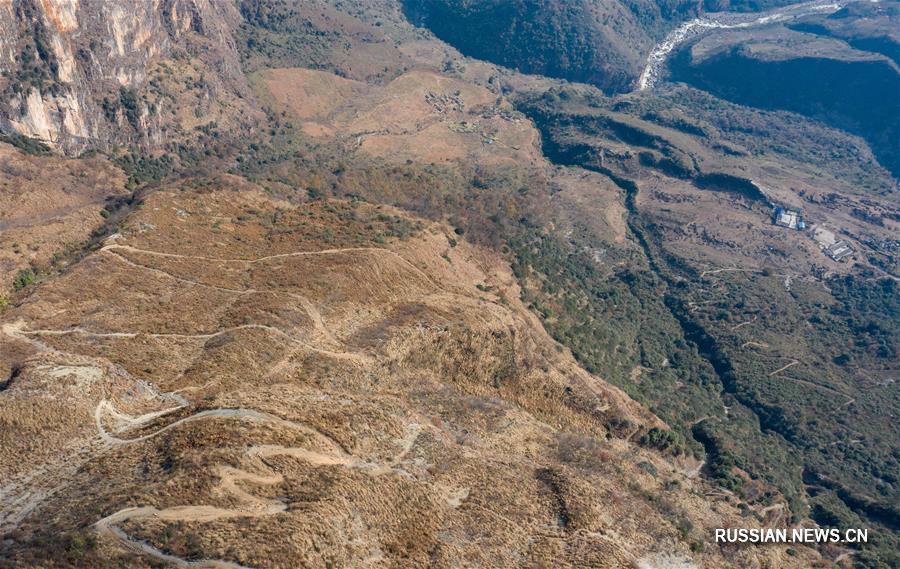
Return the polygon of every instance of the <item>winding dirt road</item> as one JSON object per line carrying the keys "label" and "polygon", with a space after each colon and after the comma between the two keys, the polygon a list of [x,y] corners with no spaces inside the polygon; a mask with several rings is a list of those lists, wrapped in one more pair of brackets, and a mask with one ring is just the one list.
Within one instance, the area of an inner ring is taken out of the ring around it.
{"label": "winding dirt road", "polygon": [[375,247],[364,247],[329,249],[314,251],[304,251],[279,254],[249,259],[232,259],[170,253],[161,252],[137,248],[112,242],[101,248],[99,252],[114,252],[119,250],[173,259],[192,260],[210,262],[238,264],[255,264],[277,259],[300,257],[334,255],[341,255],[351,253],[371,253],[388,256],[400,261],[405,266],[436,288],[441,289],[429,276],[401,255],[388,249]]}
{"label": "winding dirt road", "polygon": [[[50,483],[61,474],[71,473],[93,457],[117,447],[143,443],[168,432],[199,421],[222,420],[262,423],[301,432],[309,438],[310,448],[275,445],[252,445],[243,453],[249,470],[223,465],[212,467],[219,481],[214,494],[234,498],[239,505],[228,508],[204,504],[186,504],[161,509],[150,506],[124,508],[94,523],[95,530],[135,552],[178,567],[242,568],[237,563],[210,559],[191,561],[167,553],[146,542],[129,536],[120,526],[127,521],[151,518],[159,520],[205,522],[230,518],[271,516],[288,510],[288,505],[281,500],[259,497],[241,487],[248,484],[270,486],[282,483],[285,477],[268,464],[267,459],[278,456],[292,457],[316,467],[337,467],[355,469],[372,476],[396,474],[410,476],[402,467],[418,438],[422,427],[417,423],[408,424],[406,436],[397,441],[399,450],[390,460],[371,462],[355,457],[336,440],[316,428],[250,408],[220,408],[203,410],[175,420],[148,433],[127,435],[149,427],[171,415],[189,409],[192,403],[176,392],[158,394],[161,401],[171,400],[175,405],[136,416],[122,412],[108,399],[101,399],[92,412],[97,435],[80,443],[62,462],[72,467],[39,469],[18,481],[11,481],[1,488],[4,499],[0,522],[13,528],[29,513],[63,485]],[[101,338],[129,339],[144,335],[158,339],[172,338],[204,341],[239,330],[256,329],[283,336],[302,349],[361,362],[371,360],[370,356],[353,352],[332,351],[313,346],[276,327],[256,324],[248,324],[197,334],[120,331],[94,331],[79,327],[64,329],[28,329],[24,320],[3,324],[1,332],[9,337],[30,343],[40,352],[66,356],[69,361],[81,361],[87,358],[62,351],[40,340],[44,337],[76,335]],[[441,291],[428,275],[395,252],[378,248],[358,248],[289,253],[252,259],[220,259],[155,252],[112,243],[100,250],[131,266],[159,273],[188,285],[206,287],[239,294],[286,294],[297,300],[308,314],[317,333],[335,344],[340,344],[330,332],[315,304],[307,298],[292,292],[224,288],[186,279],[156,268],[135,263],[118,252],[123,251],[154,256],[222,263],[252,264],[280,258],[319,255],[337,255],[358,252],[390,256],[401,260],[403,265]]]}
{"label": "winding dirt road", "polygon": [[[300,447],[286,447],[278,445],[254,445],[245,452],[248,462],[259,472],[253,472],[224,465],[213,467],[220,481],[215,493],[233,496],[241,505],[233,508],[224,508],[208,505],[183,505],[160,509],[153,507],[128,507],[105,517],[93,525],[99,533],[114,539],[134,551],[180,567],[234,568],[243,566],[229,562],[217,560],[189,561],[166,553],[144,541],[131,537],[119,527],[125,521],[149,518],[168,521],[209,522],[222,519],[271,516],[288,510],[288,505],[281,500],[261,498],[239,487],[238,482],[260,485],[274,485],[282,483],[285,477],[267,464],[265,459],[277,456],[287,456],[301,460],[315,466],[335,466],[358,469],[372,476],[379,476],[394,473],[410,475],[399,467],[418,438],[420,426],[414,423],[408,426],[409,435],[402,441],[400,453],[384,464],[363,461],[352,456],[334,439],[314,428],[266,413],[250,409],[214,409],[199,412],[171,423],[148,434],[127,439],[116,436],[123,432],[144,426],[156,419],[184,408],[180,406],[132,418],[118,411],[109,401],[103,400],[96,408],[95,415],[98,431],[103,440],[110,444],[121,445],[140,443],[191,422],[221,418],[266,422],[296,430],[308,435],[327,451],[322,452]],[[103,426],[103,415],[109,413],[123,424],[113,435]]]}
{"label": "winding dirt road", "polygon": [[211,333],[192,334],[168,333],[118,332],[95,332],[78,327],[62,330],[39,329],[29,330],[21,329],[17,331],[18,337],[45,336],[82,335],[100,338],[108,338],[131,339],[143,335],[159,339],[169,338],[207,340],[240,330],[254,329],[268,331],[286,338],[291,342],[307,350],[339,359],[345,359],[365,363],[371,362],[371,357],[361,353],[351,352],[334,351],[316,347],[272,326],[255,324],[247,324],[222,329]]}

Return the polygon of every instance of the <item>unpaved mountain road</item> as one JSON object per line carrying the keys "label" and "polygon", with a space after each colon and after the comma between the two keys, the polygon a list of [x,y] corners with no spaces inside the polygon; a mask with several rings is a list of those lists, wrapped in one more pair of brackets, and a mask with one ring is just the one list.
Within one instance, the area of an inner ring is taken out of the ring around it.
{"label": "unpaved mountain road", "polygon": [[[400,451],[386,463],[367,462],[353,457],[334,439],[314,428],[252,409],[214,409],[199,412],[171,423],[149,434],[128,439],[115,436],[122,432],[143,426],[155,419],[183,408],[178,407],[136,417],[130,417],[120,412],[108,401],[104,400],[96,407],[95,416],[100,435],[107,443],[118,445],[141,443],[170,430],[191,422],[225,418],[269,423],[302,432],[327,450],[322,452],[300,447],[286,447],[278,445],[255,445],[246,450],[245,455],[257,473],[225,465],[213,467],[219,479],[217,494],[235,497],[241,505],[233,508],[223,508],[204,504],[175,506],[161,509],[153,507],[131,507],[120,510],[96,522],[94,526],[99,533],[119,541],[123,546],[161,561],[180,567],[240,568],[244,566],[230,562],[208,559],[192,561],[168,554],[146,542],[132,537],[118,527],[126,521],[147,518],[177,522],[209,522],[222,519],[271,516],[286,511],[289,506],[281,500],[261,498],[239,487],[238,482],[269,486],[283,483],[284,476],[272,468],[265,459],[277,456],[287,456],[301,460],[315,466],[335,466],[358,469],[372,476],[380,476],[394,473],[409,476],[400,466],[418,438],[421,428],[419,424],[413,423],[407,426],[408,435],[400,442]],[[111,435],[103,425],[103,413],[111,413],[118,419],[124,419],[124,426]]]}
{"label": "unpaved mountain road", "polygon": [[[190,407],[190,402],[175,392],[158,394],[161,399],[173,402],[173,406],[135,416],[122,412],[108,399],[99,400],[93,412],[97,435],[81,441],[55,466],[49,464],[16,480],[8,481],[0,490],[3,506],[0,510],[0,526],[12,530],[33,510],[67,484],[66,479],[87,462],[117,446],[139,444],[190,423],[212,420],[232,420],[262,423],[304,433],[319,450],[275,445],[253,445],[245,451],[246,458],[260,474],[222,465],[213,468],[219,479],[219,494],[233,496],[242,504],[236,508],[221,508],[208,505],[184,505],[161,509],[150,507],[128,507],[104,518],[94,524],[98,532],[112,537],[133,551],[150,556],[166,564],[185,567],[237,568],[241,565],[215,560],[188,561],[168,554],[140,540],[132,538],[118,526],[125,521],[149,517],[174,521],[212,521],[216,519],[273,515],[287,510],[288,505],[280,501],[260,498],[240,488],[238,483],[273,485],[283,482],[283,476],[268,466],[265,459],[277,456],[288,456],[318,467],[340,467],[357,469],[375,477],[395,473],[409,476],[400,466],[413,447],[421,430],[419,423],[408,424],[408,435],[397,441],[399,451],[388,461],[370,462],[354,457],[334,439],[316,429],[263,412],[246,408],[221,408],[204,410],[171,422],[149,433],[126,438],[124,434],[145,428],[166,417]],[[159,339],[171,338],[204,341],[242,330],[261,330],[287,338],[300,349],[367,364],[371,356],[354,352],[335,351],[318,348],[277,327],[254,324],[239,325],[208,332],[189,334],[124,331],[95,331],[78,326],[66,329],[28,329],[24,320],[3,324],[1,332],[8,337],[29,343],[40,352],[64,356],[74,362],[86,358],[59,350],[43,342],[41,338],[73,335],[109,339],[132,339],[142,335]],[[111,243],[100,251],[133,266],[161,273],[187,285],[211,286],[174,275],[156,268],[137,264],[118,253],[123,252],[212,263],[234,263],[248,265],[290,257],[355,254],[381,256],[398,259],[417,276],[434,285],[431,279],[406,259],[392,251],[379,248],[351,248],[289,253],[252,259],[222,259],[164,253]],[[292,292],[210,287],[239,294],[286,294],[295,299],[308,313],[318,333],[335,344],[340,344],[329,331],[315,304],[304,296]]]}
{"label": "unpaved mountain road", "polygon": [[191,260],[232,264],[253,264],[262,263],[273,260],[297,257],[339,255],[357,253],[363,253],[389,256],[399,261],[429,283],[436,287],[436,283],[418,267],[402,256],[395,252],[385,248],[373,247],[361,247],[330,249],[311,251],[292,252],[248,259],[233,259],[168,253],[136,248],[131,246],[118,244],[114,242],[104,246],[100,251],[105,252],[120,250],[141,254],[163,257],[172,259]]}
{"label": "unpaved mountain road", "polygon": [[[162,393],[161,397],[175,401],[177,405],[133,417],[117,409],[111,401],[102,399],[93,411],[98,435],[76,454],[83,460],[71,462],[72,472],[89,459],[116,446],[138,444],[190,423],[209,420],[235,420],[269,424],[303,433],[321,450],[275,445],[253,445],[245,451],[246,458],[257,472],[251,472],[225,465],[213,467],[219,479],[218,494],[235,497],[242,505],[234,508],[222,508],[205,504],[176,506],[160,509],[153,507],[129,507],[114,513],[94,523],[97,531],[118,541],[125,547],[168,564],[180,567],[238,568],[243,566],[234,563],[216,560],[189,561],[166,553],[141,540],[130,537],[119,525],[129,520],[152,518],[169,521],[204,522],[230,518],[270,516],[288,510],[288,505],[278,500],[258,497],[238,486],[239,482],[260,485],[274,485],[283,482],[283,475],[269,467],[265,459],[277,456],[288,456],[316,466],[334,466],[357,469],[375,477],[395,473],[408,476],[401,466],[417,440],[422,427],[417,423],[408,424],[406,437],[398,440],[399,452],[386,462],[370,462],[353,457],[340,443],[315,428],[260,411],[242,408],[221,408],[204,410],[179,419],[146,434],[125,438],[125,433],[144,428],[165,417],[189,407],[190,403],[181,396],[173,393]],[[59,488],[42,483],[35,491],[27,491],[24,484],[5,487],[3,495],[10,499],[0,520],[13,526]],[[79,330],[61,330],[23,331],[21,326],[6,326],[3,332],[19,337],[37,333],[55,335],[86,332]],[[49,472],[35,472],[28,481],[39,482]],[[130,333],[109,333],[107,337],[132,337]],[[115,427],[106,427],[110,421]]]}
{"label": "unpaved mountain road", "polygon": [[258,330],[267,331],[286,338],[291,342],[307,350],[337,358],[363,362],[367,362],[371,359],[364,354],[352,352],[340,352],[319,348],[301,340],[275,327],[257,324],[246,324],[222,329],[215,332],[195,334],[164,333],[124,332],[95,332],[78,327],[62,330],[37,329],[33,330],[21,330],[17,333],[21,336],[55,336],[80,335],[99,338],[132,339],[142,335],[159,339],[171,338],[193,340],[207,340],[241,330]]}

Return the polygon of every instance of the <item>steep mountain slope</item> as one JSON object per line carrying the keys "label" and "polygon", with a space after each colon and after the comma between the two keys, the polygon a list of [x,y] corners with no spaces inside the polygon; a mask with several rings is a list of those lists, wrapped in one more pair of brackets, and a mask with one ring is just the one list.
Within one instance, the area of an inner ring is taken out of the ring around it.
{"label": "steep mountain slope", "polygon": [[711,1],[700,3],[678,0],[580,0],[572,3],[555,0],[478,1],[456,0],[403,0],[405,11],[411,21],[430,30],[465,54],[526,72],[593,84],[608,92],[624,92],[633,88],[651,48],[679,23],[697,16],[704,11],[757,11],[795,2],[782,0],[755,2]]}
{"label": "steep mountain slope", "polygon": [[433,0],[406,0],[404,4],[407,14],[413,22],[428,28],[441,38],[470,56],[491,61],[527,72],[596,84],[605,90],[616,92],[628,90],[640,72],[643,60],[656,40],[671,24],[695,14],[696,5],[689,2],[658,2],[648,1],[628,2],[589,0],[573,2],[522,0],[511,2],[488,1],[476,2]]}
{"label": "steep mountain slope", "polygon": [[[198,1],[147,4],[146,22],[130,22],[147,37],[149,79],[124,89],[117,79],[97,87],[100,113],[95,152],[64,160],[28,137],[4,137],[37,157],[13,151],[0,191],[13,219],[47,219],[56,200],[81,208],[60,238],[86,241],[44,261],[57,244],[46,225],[25,223],[17,237],[42,248],[11,259],[37,264],[38,282],[7,291],[0,317],[0,566],[364,566],[859,567],[897,567],[897,357],[900,351],[895,280],[900,275],[896,183],[864,140],[801,115],[737,105],[685,85],[658,83],[651,90],[606,97],[594,86],[522,73],[467,56],[407,20],[399,0],[246,0],[230,5]],[[670,24],[651,3],[622,12],[618,4],[525,2],[502,4],[535,11],[509,49],[546,56],[554,47],[546,26],[629,52],[611,27],[590,34],[559,28],[560,21],[591,27],[584,5],[629,17],[646,9],[646,22],[622,27],[658,39]],[[798,547],[714,544],[712,527],[870,527],[870,543]],[[29,4],[44,22],[63,4],[81,10],[75,44],[115,45],[108,3],[60,1]],[[57,76],[26,26],[0,28],[0,42],[37,53],[37,77]],[[241,65],[236,98],[211,97],[221,53]],[[226,25],[156,34],[174,10]],[[771,224],[774,204],[800,210],[809,229],[792,230]],[[142,132],[139,108],[159,100],[168,114]],[[854,249],[848,259],[833,261],[823,248],[840,239]],[[476,11],[501,3],[442,3]],[[91,82],[72,82],[71,89],[94,92]],[[63,137],[57,150],[80,152]]]}
{"label": "steep mountain slope", "polygon": [[[571,92],[562,97],[535,97],[521,107],[541,126],[546,154],[555,161],[607,174],[625,190],[629,229],[646,253],[647,266],[611,275],[592,267],[576,267],[558,280],[565,298],[540,306],[551,333],[571,346],[580,361],[621,386],[672,424],[691,429],[688,436],[704,445],[709,462],[708,474],[752,502],[760,498],[759,489],[748,481],[768,480],[783,492],[794,516],[807,514],[824,525],[879,527],[877,535],[856,560],[865,567],[890,567],[896,563],[898,463],[896,457],[898,391],[894,381],[900,336],[897,324],[896,191],[889,173],[872,167],[873,158],[858,154],[859,141],[819,126],[795,122],[795,114],[759,114],[683,87],[652,97],[604,100]],[[619,367],[629,359],[609,357],[609,347],[590,341],[631,329],[616,323],[600,336],[610,316],[631,321],[654,313],[656,329],[672,317],[706,364],[681,375],[695,363],[683,353],[647,334],[634,340],[633,373]],[[836,262],[821,253],[821,239],[835,239],[835,230],[862,252],[851,264]],[[813,227],[810,231],[791,230],[771,224],[772,203],[798,209]],[[572,292],[580,280],[588,290],[604,291],[594,299]],[[546,263],[538,257],[529,263],[537,268]],[[840,173],[828,164],[830,159],[842,165]],[[629,283],[625,293],[617,278]],[[651,311],[651,299],[662,297]]]}
{"label": "steep mountain slope", "polygon": [[[689,29],[679,41],[696,39],[676,57],[671,78],[708,91],[721,98],[762,109],[781,109],[795,111],[865,138],[881,164],[897,175],[898,110],[896,102],[900,87],[900,72],[892,58],[896,55],[897,10],[893,2],[882,6],[859,1],[848,4],[805,3],[789,16],[773,12],[754,21],[733,12],[765,10],[798,2],[726,3],[631,2],[627,3],[587,1],[565,3],[552,1],[476,2],[445,0],[405,0],[404,6],[411,21],[424,27],[465,54],[526,72],[593,84],[610,93],[625,92],[646,84],[638,81],[654,48],[666,44],[662,38],[683,21]],[[832,38],[828,40],[790,31],[787,27]],[[719,12],[695,20],[704,12]]]}
{"label": "steep mountain slope", "polygon": [[[145,561],[212,560],[258,566],[334,565],[456,566],[461,558],[480,566],[546,565],[612,567],[699,556],[709,565],[743,567],[752,555],[783,567],[789,562],[784,547],[756,551],[690,553],[680,535],[738,522],[740,514],[727,496],[710,502],[703,498],[704,483],[657,454],[634,445],[641,435],[664,425],[613,387],[588,374],[553,343],[519,301],[514,277],[493,254],[448,238],[448,228],[396,215],[386,208],[343,202],[292,203],[272,198],[235,178],[154,193],[105,245],[57,280],[45,282],[23,305],[2,315],[2,367],[16,369],[2,396],[3,527],[16,530],[2,557],[14,564],[145,565]],[[49,424],[32,416],[38,405]]]}
{"label": "steep mountain slope", "polygon": [[[896,102],[900,96],[900,69],[894,61],[884,55],[849,48],[843,41],[796,32],[781,27],[752,33],[737,31],[715,34],[696,43],[673,61],[673,78],[706,90],[724,99],[764,109],[784,109],[804,114],[865,138],[881,163],[900,178],[900,105]],[[894,24],[884,28],[898,27],[900,18],[895,18]]]}
{"label": "steep mountain slope", "polygon": [[840,10],[827,16],[810,17],[789,27],[796,30],[841,39],[856,49],[884,54],[900,66],[900,11],[900,5],[895,2],[857,2],[848,5]]}
{"label": "steep mountain slope", "polygon": [[97,157],[76,161],[50,155],[49,150],[35,147],[28,154],[10,144],[0,143],[0,299],[7,303],[7,290],[24,288],[36,278],[34,268],[46,266],[68,248],[79,248],[92,232],[103,224],[107,201],[126,198],[125,175],[105,158]]}

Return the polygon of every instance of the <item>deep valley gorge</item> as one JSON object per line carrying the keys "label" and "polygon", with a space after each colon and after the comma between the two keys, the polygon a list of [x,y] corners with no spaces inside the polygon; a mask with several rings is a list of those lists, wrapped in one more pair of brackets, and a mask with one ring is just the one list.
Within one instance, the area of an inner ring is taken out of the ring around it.
{"label": "deep valley gorge", "polygon": [[[880,568],[900,565],[900,367],[900,266],[898,4],[894,2],[531,0],[0,0],[0,558],[0,567],[321,567]],[[717,544],[716,528],[869,528],[868,543]]]}

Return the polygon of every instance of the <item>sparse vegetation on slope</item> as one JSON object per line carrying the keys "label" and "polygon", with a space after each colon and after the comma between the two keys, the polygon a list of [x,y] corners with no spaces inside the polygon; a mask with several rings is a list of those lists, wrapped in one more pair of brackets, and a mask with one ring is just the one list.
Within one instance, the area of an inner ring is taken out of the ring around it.
{"label": "sparse vegetation on slope", "polygon": [[[645,197],[640,205],[635,198],[645,189],[616,171],[647,178],[632,162],[604,159],[600,148],[622,136],[615,129],[598,131],[591,120],[578,121],[544,102],[527,108],[543,129],[548,156],[609,174],[627,193],[633,234],[644,248],[659,284],[655,292],[637,290],[643,312],[656,301],[662,313],[653,319],[654,328],[667,319],[675,322],[711,379],[710,399],[730,408],[725,415],[710,402],[708,415],[695,411],[688,424],[684,407],[699,400],[690,390],[646,391],[649,406],[706,448],[708,473],[750,502],[772,500],[771,492],[761,492],[751,479],[767,481],[787,497],[795,520],[811,514],[825,520],[825,512],[843,524],[878,525],[882,537],[865,547],[858,560],[868,567],[890,566],[894,561],[897,513],[893,507],[900,465],[895,455],[896,435],[889,409],[898,406],[891,376],[900,340],[895,279],[870,276],[792,281],[790,264],[778,264],[780,268],[703,270],[690,251],[672,249],[679,227],[664,221],[669,212]],[[582,322],[588,302],[563,306],[557,312],[538,309],[552,331],[568,312],[573,321]],[[580,340],[562,336],[589,367],[611,350],[579,350]],[[649,138],[641,145],[659,147],[672,143]],[[628,376],[624,388],[632,394],[639,382]],[[615,320],[617,330],[636,318],[631,316]],[[597,290],[597,286],[575,286],[564,290]],[[701,176],[694,183],[702,189],[709,189]],[[575,115],[592,112],[576,106]],[[747,185],[756,199],[756,185]],[[589,266],[586,259],[575,266]]]}
{"label": "sparse vegetation on slope", "polygon": [[[199,3],[164,3],[123,38],[139,37],[157,56],[128,80],[97,81],[100,119],[121,129],[123,146],[62,161],[30,139],[9,139],[29,155],[1,144],[0,255],[11,292],[0,296],[0,566],[120,566],[220,562],[252,566],[401,566],[724,567],[896,566],[896,387],[898,259],[896,185],[862,140],[792,113],[746,108],[680,84],[606,98],[593,86],[531,76],[466,57],[406,21],[404,11],[462,49],[516,67],[626,90],[648,47],[701,5],[676,2],[265,0]],[[711,528],[812,525],[874,528],[864,547],[722,547],[710,542]],[[86,69],[112,69],[103,42],[90,43],[96,20],[61,12],[46,29],[52,46],[68,45],[59,22],[78,22],[76,78]],[[796,208],[813,230],[800,232],[771,224],[773,204]],[[841,264],[825,257],[816,241],[830,235],[850,243],[854,254]],[[704,2],[705,9],[755,9],[769,2]],[[34,199],[39,185],[58,209]],[[162,13],[162,29],[140,27]],[[46,227],[56,241],[33,239]]]}
{"label": "sparse vegetation on slope", "polygon": [[[713,511],[693,489],[701,485],[656,452],[629,444],[628,437],[677,455],[679,439],[622,393],[583,371],[545,335],[514,295],[515,280],[497,257],[458,238],[455,248],[447,244],[448,227],[411,219],[386,207],[359,202],[275,198],[233,176],[236,191],[207,180],[153,193],[121,226],[119,235],[64,275],[45,283],[33,294],[55,308],[47,310],[32,302],[3,315],[4,359],[24,351],[22,367],[0,401],[5,456],[24,444],[40,443],[30,456],[64,454],[32,477],[29,462],[3,460],[4,477],[34,499],[33,511],[17,502],[4,505],[2,524],[14,519],[15,532],[1,547],[10,564],[46,563],[85,566],[135,562],[134,545],[143,541],[141,559],[151,563],[187,558],[278,567],[304,558],[310,563],[356,564],[377,550],[382,559],[400,565],[453,566],[462,555],[480,564],[512,566],[523,556],[574,566],[618,567],[646,555],[620,527],[618,540],[584,540],[584,532],[602,532],[611,511],[631,519],[662,545],[661,554],[690,551],[708,524],[740,519],[738,508],[724,500]],[[59,395],[44,407],[56,420],[41,430],[27,418],[30,404],[51,392]],[[745,554],[709,549],[690,553],[718,566],[741,566]],[[524,537],[549,535],[573,545],[565,555]],[[477,531],[488,539],[447,542],[441,536],[458,530]],[[355,529],[357,548],[339,536],[361,518],[367,521]],[[87,536],[64,528],[88,526],[94,529]],[[783,548],[766,553],[775,562],[785,556]],[[393,227],[398,236],[376,241]],[[473,284],[495,282],[490,292]],[[91,496],[80,490],[91,480]]]}

